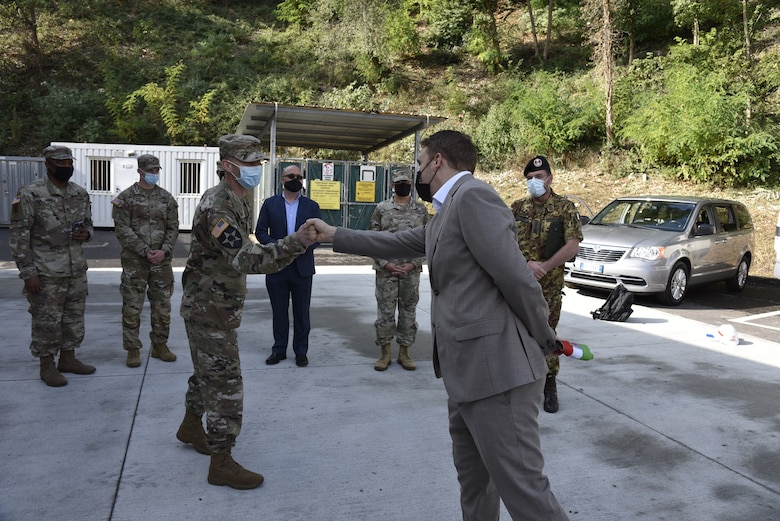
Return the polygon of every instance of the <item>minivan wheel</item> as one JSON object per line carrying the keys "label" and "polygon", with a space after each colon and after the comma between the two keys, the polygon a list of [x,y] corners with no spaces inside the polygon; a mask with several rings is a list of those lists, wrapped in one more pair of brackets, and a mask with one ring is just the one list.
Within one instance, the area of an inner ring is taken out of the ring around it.
{"label": "minivan wheel", "polygon": [[747,256],[743,256],[734,275],[730,278],[726,280],[726,285],[728,290],[734,292],[742,291],[746,285],[749,273],[750,261]]}
{"label": "minivan wheel", "polygon": [[673,306],[680,304],[686,295],[689,281],[689,273],[688,268],[684,262],[679,261],[672,268],[666,288],[664,292],[658,295],[658,300],[663,304]]}

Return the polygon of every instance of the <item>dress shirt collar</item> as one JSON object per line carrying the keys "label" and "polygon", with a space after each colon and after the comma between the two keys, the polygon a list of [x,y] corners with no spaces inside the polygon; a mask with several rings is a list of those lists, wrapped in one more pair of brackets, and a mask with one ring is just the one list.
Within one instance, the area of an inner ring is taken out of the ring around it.
{"label": "dress shirt collar", "polygon": [[449,192],[457,181],[464,176],[472,173],[468,171],[462,171],[452,176],[434,195],[432,204],[435,211],[438,212],[441,208]]}

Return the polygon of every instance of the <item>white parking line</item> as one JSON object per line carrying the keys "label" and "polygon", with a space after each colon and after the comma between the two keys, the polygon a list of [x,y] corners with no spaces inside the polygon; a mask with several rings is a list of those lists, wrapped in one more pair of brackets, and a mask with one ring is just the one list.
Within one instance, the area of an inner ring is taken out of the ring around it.
{"label": "white parking line", "polygon": [[753,323],[753,321],[758,320],[769,317],[776,316],[780,316],[780,310],[755,315],[751,315],[735,319],[729,319],[730,322],[744,323],[752,326],[765,328],[773,330],[780,331],[780,327],[771,326],[757,323]]}

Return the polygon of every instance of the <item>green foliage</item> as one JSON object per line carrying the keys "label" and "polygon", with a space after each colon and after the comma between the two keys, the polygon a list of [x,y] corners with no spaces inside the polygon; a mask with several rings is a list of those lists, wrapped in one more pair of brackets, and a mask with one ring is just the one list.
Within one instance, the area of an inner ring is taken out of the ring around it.
{"label": "green foliage", "polygon": [[[554,0],[550,56],[541,64],[531,44],[527,2],[514,0],[253,0],[79,1],[12,0],[0,2],[0,93],[0,151],[6,154],[38,153],[51,139],[102,142],[213,144],[217,136],[234,130],[250,100],[441,115],[451,118],[435,128],[455,128],[472,134],[481,152],[481,164],[498,166],[539,152],[560,157],[590,151],[604,155],[604,162],[620,169],[662,170],[678,178],[723,184],[778,183],[780,99],[779,0],[747,2],[747,22],[753,53],[746,53],[740,2],[733,0],[612,0],[616,37],[652,53],[629,68],[616,65],[613,118],[622,149],[604,148],[604,88],[590,61],[592,22],[580,0]],[[547,0],[532,0],[540,38],[547,34]],[[702,45],[672,40],[670,34],[691,32],[694,19],[699,22]],[[378,153],[384,158],[411,153],[412,139]],[[326,157],[330,152],[305,151]],[[670,28],[675,18],[682,28]]]}
{"label": "green foliage", "polygon": [[425,11],[424,16],[427,23],[427,29],[425,33],[425,43],[432,48],[450,50],[461,46],[472,25],[473,19],[473,12],[469,3],[459,0],[442,0],[431,3],[429,9]]}
{"label": "green foliage", "polygon": [[515,86],[505,103],[491,108],[475,133],[474,138],[484,160],[491,164],[497,164],[508,158],[538,154],[555,155],[566,155],[584,144],[595,144],[602,133],[603,111],[600,94],[593,79],[587,75],[576,78],[539,71]]}
{"label": "green foliage", "polygon": [[126,115],[132,115],[138,110],[143,110],[140,106],[140,101],[144,101],[147,108],[153,112],[153,117],[157,117],[163,124],[167,135],[172,145],[196,142],[204,142],[208,139],[202,132],[206,124],[210,122],[210,108],[217,90],[211,90],[203,95],[198,99],[190,99],[185,110],[181,101],[184,96],[181,87],[185,65],[180,61],[177,65],[165,69],[166,79],[165,85],[161,86],[154,82],[149,83],[132,92],[127,98],[123,105],[123,109]]}
{"label": "green foliage", "polygon": [[[623,91],[621,109],[624,114],[618,133],[625,146],[635,147],[642,163],[656,166],[673,177],[701,183],[712,183],[722,186],[742,186],[757,182],[762,183],[776,178],[775,168],[780,140],[772,119],[755,110],[754,95],[756,88],[745,68],[746,63],[725,53],[716,45],[710,45],[707,38],[704,44],[697,47],[681,44],[667,56],[640,61],[636,71],[625,79],[618,89]],[[645,88],[642,92],[636,88],[639,84]],[[780,85],[775,82],[772,91]]]}
{"label": "green foliage", "polygon": [[42,114],[46,122],[45,127],[39,130],[45,134],[38,137],[44,141],[71,141],[88,142],[98,140],[104,133],[110,122],[107,118],[95,117],[95,108],[103,106],[104,100],[100,92],[85,90],[48,83],[44,85],[48,91],[43,95],[34,99],[32,105],[33,111]]}
{"label": "green foliage", "polygon": [[284,0],[278,4],[275,13],[278,19],[291,24],[303,25],[307,23],[308,16],[315,3],[315,0]]}

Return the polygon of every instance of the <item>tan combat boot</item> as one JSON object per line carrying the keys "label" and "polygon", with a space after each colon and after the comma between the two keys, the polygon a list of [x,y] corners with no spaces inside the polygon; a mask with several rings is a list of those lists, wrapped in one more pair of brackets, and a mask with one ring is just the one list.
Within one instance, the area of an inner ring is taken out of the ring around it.
{"label": "tan combat boot", "polygon": [[228,486],[235,489],[244,490],[256,488],[263,483],[264,477],[260,474],[249,471],[244,468],[232,459],[231,452],[212,454],[211,459],[208,476],[208,482],[213,485],[222,486]]}
{"label": "tan combat boot", "polygon": [[166,344],[161,344],[152,346],[151,353],[151,357],[159,359],[166,362],[171,362],[176,360],[177,358],[175,354],[171,352]]}
{"label": "tan combat boot", "polygon": [[96,371],[96,367],[83,363],[75,358],[75,354],[74,350],[61,350],[58,366],[58,370],[61,372],[66,372],[83,375],[91,374]]}
{"label": "tan combat boot", "polygon": [[140,353],[140,349],[130,349],[127,351],[126,366],[132,368],[139,367],[141,364]]}
{"label": "tan combat boot", "polygon": [[413,359],[409,355],[408,351],[410,346],[400,346],[399,355],[397,361],[404,369],[409,370],[416,370],[416,365]]}
{"label": "tan combat boot", "polygon": [[186,412],[183,420],[177,432],[176,437],[182,442],[192,444],[196,451],[202,454],[209,455],[210,451],[208,448],[205,433],[200,416],[190,412]]}
{"label": "tan combat boot", "polygon": [[52,355],[42,355],[40,358],[40,378],[49,386],[58,387],[67,385],[67,380],[57,369],[54,363],[54,359]]}
{"label": "tan combat boot", "polygon": [[385,344],[381,345],[381,353],[380,357],[376,362],[374,368],[378,371],[385,371],[391,363],[391,346],[389,342]]}

